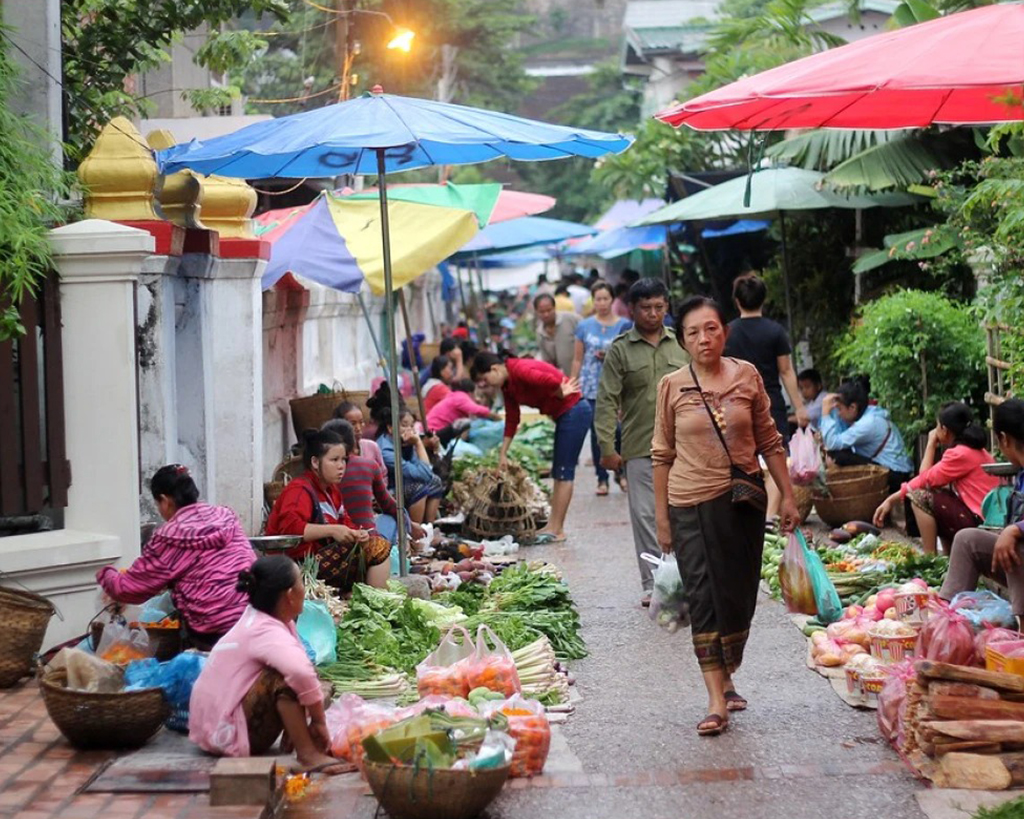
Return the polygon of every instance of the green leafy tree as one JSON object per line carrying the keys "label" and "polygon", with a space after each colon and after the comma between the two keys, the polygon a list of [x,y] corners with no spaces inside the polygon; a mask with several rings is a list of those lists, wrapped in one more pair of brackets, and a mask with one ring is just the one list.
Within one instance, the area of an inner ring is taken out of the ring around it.
{"label": "green leafy tree", "polygon": [[6,41],[0,38],[0,131],[4,136],[0,141],[0,240],[0,342],[23,333],[18,308],[24,296],[36,293],[40,282],[50,272],[51,252],[47,231],[65,215],[57,200],[67,197],[72,179],[56,167],[51,154],[52,141],[49,134],[9,107],[18,79],[17,68],[6,51]]}
{"label": "green leafy tree", "polygon": [[[269,16],[280,21],[287,17],[289,6],[287,0],[167,0],[155,3],[144,0],[65,0],[61,4],[63,49],[64,83],[68,107],[68,142],[71,159],[78,160],[87,152],[99,128],[118,115],[133,117],[147,111],[147,102],[131,91],[132,78],[169,60],[168,48],[183,34],[207,25],[210,30],[209,40],[196,56],[198,64],[223,72],[240,61],[252,60],[263,47],[262,40],[234,30],[231,22],[244,13]],[[230,99],[231,89],[225,89],[220,100]],[[211,105],[215,102],[207,96],[202,104]]]}
{"label": "green leafy tree", "polygon": [[860,320],[837,351],[837,363],[848,373],[869,372],[873,396],[891,413],[894,423],[909,438],[933,427],[939,407],[947,401],[960,400],[979,406],[984,390],[984,337],[975,310],[952,301],[940,294],[904,289],[864,306]]}

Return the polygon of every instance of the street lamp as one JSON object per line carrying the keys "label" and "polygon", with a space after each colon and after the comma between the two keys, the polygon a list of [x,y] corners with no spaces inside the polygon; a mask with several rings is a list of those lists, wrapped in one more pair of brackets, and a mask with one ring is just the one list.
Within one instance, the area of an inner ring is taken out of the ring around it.
{"label": "street lamp", "polygon": [[406,53],[410,52],[412,41],[415,36],[414,32],[407,28],[398,28],[396,34],[391,41],[387,44],[387,48],[393,50],[397,49]]}

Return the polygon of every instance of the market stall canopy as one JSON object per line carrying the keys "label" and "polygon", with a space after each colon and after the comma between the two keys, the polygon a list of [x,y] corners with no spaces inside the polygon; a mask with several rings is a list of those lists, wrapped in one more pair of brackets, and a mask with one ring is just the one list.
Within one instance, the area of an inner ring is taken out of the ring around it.
{"label": "market stall canopy", "polygon": [[704,227],[701,233],[702,237],[706,239],[724,238],[730,236],[763,231],[768,229],[770,225],[770,221],[740,219],[723,228]]}
{"label": "market stall canopy", "polygon": [[[612,258],[637,250],[654,250],[662,248],[667,240],[667,235],[671,227],[663,225],[651,225],[643,227],[621,227],[605,231],[598,235],[574,244],[566,251],[566,255],[596,255],[605,258]],[[686,252],[692,252],[693,248],[688,245],[682,245],[680,249]]]}
{"label": "market stall canopy", "polygon": [[660,112],[655,117],[677,127],[684,124],[696,130],[777,130],[795,128],[848,128],[869,129],[920,128],[935,124],[982,124],[1024,120],[1024,109],[1019,100],[1024,79],[1024,4],[1005,3],[964,11],[890,32],[881,33],[831,50],[821,52],[740,80]]}
{"label": "market stall canopy", "polygon": [[[376,198],[357,199],[329,194],[321,195],[312,205],[286,212],[272,211],[257,217],[258,235],[272,243],[270,260],[262,278],[263,289],[268,289],[287,273],[292,272],[323,285],[347,292],[357,292],[365,279],[375,294],[385,293],[383,252],[380,241],[380,207]],[[388,203],[388,217],[393,230],[399,231],[402,238],[391,253],[393,288],[402,287],[447,257],[478,231],[479,215],[472,210],[396,200]]]}
{"label": "market stall canopy", "polygon": [[569,239],[594,235],[598,229],[580,223],[543,217],[524,217],[505,222],[489,225],[458,251],[459,257],[481,252],[503,250],[540,245],[558,244]]}
{"label": "market stall canopy", "polygon": [[648,198],[641,200],[617,200],[597,221],[594,226],[600,231],[605,231],[629,225],[646,215],[666,205],[665,201],[657,198]]}
{"label": "market stall canopy", "polygon": [[[423,183],[413,183],[388,185],[388,198],[449,207],[462,207],[471,209],[481,215],[489,207],[489,212],[481,223],[481,227],[492,224],[544,212],[551,209],[558,202],[555,198],[539,194],[504,189],[500,183],[462,184],[448,182],[443,184]],[[379,198],[379,188],[369,188],[361,191],[351,191],[347,189],[339,193],[356,199]]]}
{"label": "market stall canopy", "polygon": [[[869,208],[882,205],[906,205],[918,200],[909,194],[891,194],[864,196],[840,194],[821,187],[824,174],[792,167],[757,169],[750,177],[742,176],[696,193],[638,220],[637,225],[648,225],[687,221],[704,221],[730,218],[759,219],[772,218],[781,212],[833,208]],[[745,203],[749,183],[749,202]]]}
{"label": "market stall canopy", "polygon": [[428,100],[373,92],[354,99],[249,126],[236,132],[202,142],[192,141],[156,153],[162,173],[169,174],[185,169],[240,178],[323,178],[343,174],[378,175],[378,152],[383,152],[385,173],[399,172],[427,166],[473,164],[503,157],[531,161],[549,160],[575,156],[594,158],[623,151],[632,143],[632,137],[539,122],[502,113]]}

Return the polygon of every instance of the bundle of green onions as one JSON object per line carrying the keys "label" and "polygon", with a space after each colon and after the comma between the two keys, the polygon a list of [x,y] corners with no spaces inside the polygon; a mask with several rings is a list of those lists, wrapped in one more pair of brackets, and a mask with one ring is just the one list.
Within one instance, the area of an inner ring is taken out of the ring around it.
{"label": "bundle of green onions", "polygon": [[370,654],[351,641],[339,639],[337,650],[337,658],[335,662],[317,667],[318,677],[333,684],[336,694],[353,693],[367,699],[398,698],[407,693],[410,685],[408,678],[399,671],[374,663]]}
{"label": "bundle of green onions", "polygon": [[524,696],[539,700],[547,706],[567,702],[569,697],[569,686],[567,676],[556,670],[556,656],[549,639],[545,636],[512,653]]}
{"label": "bundle of green onions", "polygon": [[341,601],[334,589],[318,578],[319,560],[313,555],[307,555],[300,564],[306,599],[323,602],[336,623],[340,620],[347,610],[347,606]]}

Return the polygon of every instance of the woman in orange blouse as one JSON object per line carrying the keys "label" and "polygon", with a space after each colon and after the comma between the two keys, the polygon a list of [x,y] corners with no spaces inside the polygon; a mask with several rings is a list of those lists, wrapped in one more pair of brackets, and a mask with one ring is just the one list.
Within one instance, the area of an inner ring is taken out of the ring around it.
{"label": "woman in orange blouse", "polygon": [[770,398],[754,365],[722,356],[728,332],[721,306],[707,297],[695,296],[682,303],[676,318],[679,342],[691,356],[692,364],[664,377],[659,384],[652,450],[658,540],[664,554],[675,554],[689,597],[694,647],[710,700],[707,715],[696,727],[700,735],[718,735],[728,727],[729,712],[745,710],[748,702],[736,692],[731,676],[740,665],[756,604],[766,515],[763,492],[735,493],[735,477],[743,472],[745,486],[763,484],[758,456],[763,457],[771,475],[782,492],[781,519],[783,532],[791,532],[799,520],[781,437],[772,418]]}

